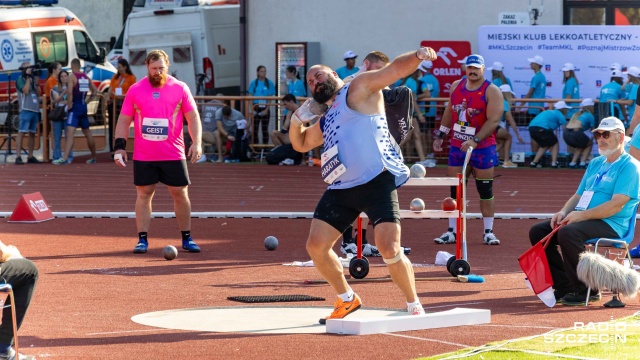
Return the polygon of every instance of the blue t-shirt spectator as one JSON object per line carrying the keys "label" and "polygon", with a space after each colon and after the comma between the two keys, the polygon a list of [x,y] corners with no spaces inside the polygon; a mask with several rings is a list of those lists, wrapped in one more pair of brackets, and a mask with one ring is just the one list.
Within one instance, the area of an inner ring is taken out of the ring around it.
{"label": "blue t-shirt spectator", "polygon": [[[501,78],[494,78],[493,80],[492,78],[492,83],[499,87],[504,84]],[[507,83],[513,90],[513,87],[510,79],[508,78],[506,78]]]}
{"label": "blue t-shirt spectator", "polygon": [[351,75],[354,74],[359,71],[359,67],[354,67],[350,70],[346,67],[348,66],[344,66],[335,70],[337,74],[341,79],[345,79],[346,77]]}
{"label": "blue t-shirt spectator", "polygon": [[[275,88],[274,83],[270,80],[266,78],[264,82],[256,77],[250,84],[248,91],[252,96],[275,96]],[[265,100],[254,100],[254,104],[265,104],[269,101]]]}
{"label": "blue t-shirt spectator", "polygon": [[[611,81],[611,82],[603,86],[601,90],[599,99],[602,107],[609,104],[602,104],[604,103],[625,98],[625,94],[622,89],[622,85],[615,81]],[[619,114],[620,108],[618,104],[614,104],[614,106],[617,110]]]}
{"label": "blue t-shirt spectator", "polygon": [[[531,81],[530,88],[534,89],[531,98],[536,99],[544,99],[546,96],[546,84],[547,86],[546,78],[542,72],[536,72]],[[544,103],[536,102],[529,102],[528,105],[532,107],[528,109],[527,114],[539,114],[541,111],[541,109],[537,107],[542,107]]]}
{"label": "blue t-shirt spectator", "polygon": [[[575,77],[571,77],[566,81],[562,91],[562,99],[566,99],[568,95],[573,99],[580,99],[579,84]],[[578,110],[574,105],[570,103],[569,106],[572,106],[572,109],[568,109],[567,115],[570,119]]]}
{"label": "blue t-shirt spectator", "polygon": [[[433,99],[439,97],[440,88],[439,83],[437,79],[434,75],[430,74],[426,74],[419,79],[422,83],[422,91],[429,90]],[[429,103],[430,107],[426,108],[425,116],[430,117],[436,117],[436,108],[437,102],[431,101]]]}
{"label": "blue t-shirt spectator", "polygon": [[578,120],[581,121],[582,125],[582,129],[585,131],[590,129],[595,128],[595,120],[594,116],[591,112],[587,111],[584,111],[583,113],[578,116]]}
{"label": "blue t-shirt spectator", "polygon": [[629,90],[626,98],[627,100],[631,100],[633,101],[631,105],[627,106],[628,119],[631,120],[635,111],[637,97],[639,86],[638,84],[632,83],[633,84],[628,84],[626,88]]}
{"label": "blue t-shirt spectator", "polygon": [[304,83],[299,79],[295,79],[294,81],[290,81],[288,84],[288,93],[292,94],[297,97],[305,97],[306,95],[306,89]]}
{"label": "blue t-shirt spectator", "polygon": [[554,130],[561,126],[564,126],[568,123],[563,113],[559,110],[546,110],[537,115],[529,124],[530,127],[535,126],[550,130]]}

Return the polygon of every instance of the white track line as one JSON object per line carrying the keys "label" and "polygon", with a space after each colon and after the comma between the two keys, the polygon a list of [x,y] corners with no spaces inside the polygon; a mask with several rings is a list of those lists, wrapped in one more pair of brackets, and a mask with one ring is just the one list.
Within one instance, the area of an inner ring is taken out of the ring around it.
{"label": "white track line", "polygon": [[469,348],[474,346],[471,345],[456,343],[440,340],[425,338],[418,337],[399,334],[391,333],[382,333],[382,335],[394,336],[423,341],[426,341],[439,343],[456,346],[464,348]]}
{"label": "white track line", "polygon": [[127,330],[119,331],[107,332],[89,333],[85,335],[90,336],[109,335],[113,335],[129,333],[152,332],[173,331],[177,330],[175,329],[168,329],[156,328],[158,329],[140,330]]}
{"label": "white track line", "polygon": [[477,325],[471,325],[474,326],[482,326],[495,327],[514,328],[518,328],[537,329],[557,329],[556,327],[548,326],[544,326],[524,325],[517,325],[497,324],[479,324]]}
{"label": "white track line", "polygon": [[[268,218],[311,219],[313,216],[313,212],[191,212],[191,218]],[[135,212],[61,212],[57,211],[53,213],[55,217],[60,218],[135,218]],[[499,219],[550,219],[553,214],[549,213],[496,213],[494,218]],[[152,212],[152,218],[175,218],[174,212]],[[467,219],[482,219],[481,213],[467,213]],[[11,216],[11,212],[0,212],[1,217]],[[447,219],[450,217],[424,217],[431,219]],[[405,219],[408,220],[423,220],[420,218],[414,219]]]}

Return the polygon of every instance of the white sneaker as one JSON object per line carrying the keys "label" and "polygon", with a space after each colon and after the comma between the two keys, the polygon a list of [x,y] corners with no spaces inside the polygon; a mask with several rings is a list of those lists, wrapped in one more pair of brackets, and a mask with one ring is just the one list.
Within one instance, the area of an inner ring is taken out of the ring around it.
{"label": "white sneaker", "polygon": [[488,232],[490,233],[484,233],[483,237],[484,241],[485,244],[490,245],[500,245],[500,240],[498,239],[497,238],[493,232]]}
{"label": "white sneaker", "polygon": [[340,250],[341,250],[342,254],[346,255],[350,254],[355,255],[357,254],[357,247],[355,243],[346,243],[348,244],[342,243]]}
{"label": "white sneaker", "polygon": [[455,243],[456,241],[456,237],[455,233],[450,231],[447,231],[444,233],[439,237],[434,239],[435,243],[440,244],[448,244]]}
{"label": "white sneaker", "polygon": [[11,347],[7,353],[0,353],[0,360],[35,360],[35,357],[30,355],[24,355],[20,353],[16,353],[14,349]]}
{"label": "white sneaker", "polygon": [[417,163],[422,165],[426,168],[432,168],[436,167],[437,163],[438,162],[434,159],[426,159],[423,161]]}
{"label": "white sneaker", "polygon": [[408,306],[408,314],[411,315],[425,315],[425,312],[421,304],[413,305],[413,304],[410,306]]}
{"label": "white sneaker", "polygon": [[379,252],[377,247],[367,243],[368,244],[363,244],[363,246],[362,255],[372,257],[380,257],[381,255]]}
{"label": "white sneaker", "polygon": [[287,158],[285,159],[278,164],[281,165],[285,165],[290,166],[295,164],[294,160],[289,158]]}
{"label": "white sneaker", "polygon": [[207,162],[207,156],[205,154],[201,154],[203,155],[195,162],[198,163],[202,163]]}

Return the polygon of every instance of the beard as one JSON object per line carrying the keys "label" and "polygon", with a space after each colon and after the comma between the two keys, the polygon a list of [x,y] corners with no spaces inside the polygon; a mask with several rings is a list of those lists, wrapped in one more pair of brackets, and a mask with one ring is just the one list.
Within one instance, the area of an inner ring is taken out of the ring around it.
{"label": "beard", "polygon": [[599,146],[598,148],[598,154],[602,155],[600,156],[608,157],[614,154],[618,149],[619,148],[615,147],[611,149],[601,149]]}
{"label": "beard", "polygon": [[335,78],[328,76],[324,83],[317,84],[315,88],[312,93],[313,99],[318,103],[323,104],[330,100],[338,90],[338,84]]}
{"label": "beard", "polygon": [[617,148],[608,149],[604,149],[598,148],[598,151],[601,156],[608,157],[615,153],[617,150]]}
{"label": "beard", "polygon": [[158,74],[154,75],[149,74],[148,77],[151,84],[154,88],[158,88],[163,87],[167,80],[167,75],[163,73],[162,74]]}

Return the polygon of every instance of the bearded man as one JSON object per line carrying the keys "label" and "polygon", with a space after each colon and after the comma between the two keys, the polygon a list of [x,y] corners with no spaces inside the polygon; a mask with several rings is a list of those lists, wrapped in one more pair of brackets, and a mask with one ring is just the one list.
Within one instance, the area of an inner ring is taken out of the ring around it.
{"label": "bearded man", "polygon": [[195,101],[190,90],[186,84],[167,74],[170,63],[167,54],[161,50],[152,50],[145,60],[149,75],[130,87],[126,95],[116,127],[116,132],[114,162],[121,167],[125,167],[128,159],[126,151],[126,140],[129,134],[130,123],[134,120],[134,136],[135,144],[133,153],[134,177],[137,193],[135,208],[139,241],[132,252],[137,253],[146,253],[148,245],[147,235],[152,211],[152,199],[158,182],[165,184],[174,201],[174,210],[182,236],[182,248],[190,252],[200,252],[200,249],[193,240],[190,233],[191,221],[191,206],[188,194],[189,177],[187,167],[183,134],[183,117],[187,120],[189,133],[193,141],[186,155],[193,164],[202,156],[201,137],[201,124]]}
{"label": "bearded man", "polygon": [[399,56],[387,66],[377,70],[363,72],[346,85],[334,70],[324,65],[313,65],[307,73],[307,82],[316,103],[328,105],[328,109],[318,122],[308,127],[302,125],[314,119],[309,100],[292,115],[289,133],[292,147],[304,153],[324,143],[325,151],[322,157],[322,176],[328,187],[315,210],[306,246],[316,268],[338,294],[332,314],[319,320],[324,325],[327,319],[340,319],[360,308],[363,302],[346,281],[338,256],[332,249],[339,237],[357,218],[361,212],[365,212],[373,225],[376,244],[394,282],[404,295],[409,315],[423,315],[424,311],[416,292],[414,275],[411,263],[405,256],[400,243],[400,215],[396,188],[405,183],[409,177],[409,170],[404,163],[402,155],[388,128],[382,90],[397,79],[408,75],[414,71],[422,60],[436,60],[436,52],[430,48],[421,48]]}

